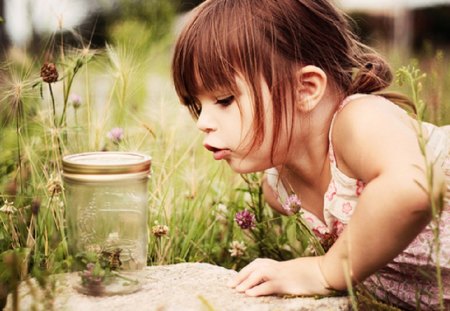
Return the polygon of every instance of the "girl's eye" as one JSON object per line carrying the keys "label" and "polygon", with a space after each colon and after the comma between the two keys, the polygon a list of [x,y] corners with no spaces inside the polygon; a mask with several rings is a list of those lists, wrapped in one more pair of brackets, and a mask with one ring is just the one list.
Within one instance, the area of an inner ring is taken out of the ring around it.
{"label": "girl's eye", "polygon": [[220,105],[225,106],[225,107],[231,105],[234,100],[234,96],[232,95],[224,98],[221,98],[217,99],[216,103]]}

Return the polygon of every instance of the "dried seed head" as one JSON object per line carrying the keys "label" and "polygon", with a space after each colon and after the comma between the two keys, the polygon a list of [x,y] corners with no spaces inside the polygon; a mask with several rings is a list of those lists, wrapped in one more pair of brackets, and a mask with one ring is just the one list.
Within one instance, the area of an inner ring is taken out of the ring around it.
{"label": "dried seed head", "polygon": [[152,227],[152,232],[157,238],[161,238],[163,236],[167,235],[169,230],[168,226],[164,225],[160,225],[158,224]]}
{"label": "dried seed head", "polygon": [[39,212],[41,204],[40,200],[37,198],[33,199],[33,200],[31,204],[31,210],[32,214],[37,215]]}
{"label": "dried seed head", "polygon": [[45,62],[43,66],[41,68],[40,75],[45,83],[53,83],[57,81],[58,77],[58,72],[54,63],[51,63]]}
{"label": "dried seed head", "polygon": [[47,183],[47,191],[48,191],[50,195],[54,195],[56,196],[60,194],[64,189],[62,182],[60,177],[56,176],[58,177],[51,176]]}

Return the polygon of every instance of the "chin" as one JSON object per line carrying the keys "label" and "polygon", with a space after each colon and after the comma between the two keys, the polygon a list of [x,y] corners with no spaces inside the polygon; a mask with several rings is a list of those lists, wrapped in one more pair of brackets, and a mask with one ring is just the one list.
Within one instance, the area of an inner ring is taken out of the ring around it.
{"label": "chin", "polygon": [[259,172],[258,170],[247,169],[239,168],[235,168],[231,167],[231,168],[235,173],[242,174],[247,174]]}
{"label": "chin", "polygon": [[253,165],[249,163],[245,163],[245,161],[241,161],[237,162],[233,161],[227,161],[231,169],[235,172],[239,174],[245,174],[261,172],[269,168],[273,166],[271,166]]}

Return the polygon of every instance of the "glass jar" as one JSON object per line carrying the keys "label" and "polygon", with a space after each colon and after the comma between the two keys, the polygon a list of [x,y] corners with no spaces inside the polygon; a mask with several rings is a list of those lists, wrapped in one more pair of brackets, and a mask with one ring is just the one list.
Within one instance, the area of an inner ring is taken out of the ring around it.
{"label": "glass jar", "polygon": [[147,209],[148,193],[148,181],[151,164],[151,158],[142,154],[122,152],[93,152],[64,156],[63,161],[63,176],[67,206],[66,216],[68,229],[68,241],[69,249],[73,255],[83,252],[93,252],[114,260],[114,264],[124,270],[138,270],[146,266],[148,245]]}

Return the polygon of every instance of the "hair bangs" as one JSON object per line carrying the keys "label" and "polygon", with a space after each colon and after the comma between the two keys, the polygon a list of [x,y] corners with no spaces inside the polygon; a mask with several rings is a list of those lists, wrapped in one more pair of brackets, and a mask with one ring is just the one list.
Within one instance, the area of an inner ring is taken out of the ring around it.
{"label": "hair bangs", "polygon": [[214,94],[218,96],[229,94],[238,95],[238,88],[236,82],[237,75],[242,75],[245,80],[250,81],[256,76],[263,74],[253,66],[249,67],[249,63],[255,65],[255,49],[253,40],[248,40],[249,34],[241,30],[249,28],[242,26],[252,18],[242,18],[242,10],[237,14],[238,7],[223,6],[219,3],[215,6],[209,6],[201,5],[193,12],[194,16],[189,22],[180,35],[176,44],[172,67],[175,89],[183,104],[189,108],[194,117],[199,117],[201,108],[196,97],[201,94]]}

